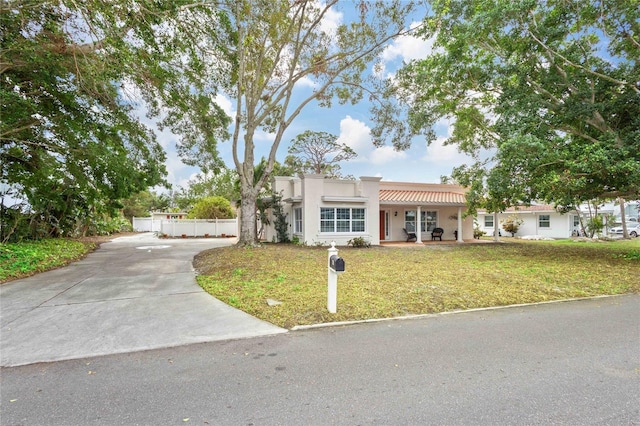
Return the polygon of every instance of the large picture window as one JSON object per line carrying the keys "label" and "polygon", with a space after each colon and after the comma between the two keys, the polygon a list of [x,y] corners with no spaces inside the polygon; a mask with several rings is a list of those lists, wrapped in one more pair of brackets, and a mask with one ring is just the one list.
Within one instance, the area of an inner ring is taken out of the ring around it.
{"label": "large picture window", "polygon": [[322,207],[320,211],[320,232],[335,232],[346,233],[365,232],[365,208],[334,208]]}

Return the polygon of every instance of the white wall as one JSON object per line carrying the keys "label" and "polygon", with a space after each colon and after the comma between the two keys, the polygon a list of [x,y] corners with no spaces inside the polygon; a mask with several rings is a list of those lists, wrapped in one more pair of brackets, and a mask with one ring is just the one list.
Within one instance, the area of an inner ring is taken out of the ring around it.
{"label": "white wall", "polygon": [[[511,215],[515,215],[523,221],[518,230],[516,237],[520,236],[537,235],[552,238],[570,238],[573,228],[572,219],[575,214],[563,214],[556,212],[535,212],[521,211],[516,213],[512,212],[500,213],[498,216],[498,228],[503,236],[512,236],[503,229],[501,221],[505,220]],[[485,216],[493,216],[493,214],[486,214],[482,213],[477,215],[477,221],[479,225],[480,229],[484,231],[486,235],[493,236],[494,227],[485,227]],[[542,215],[549,215],[550,221],[550,227],[547,228],[539,226],[539,217]]]}
{"label": "white wall", "polygon": [[237,219],[215,219],[211,220],[203,219],[182,219],[178,220],[162,220],[160,232],[165,235],[172,237],[185,236],[191,237],[204,236],[222,236],[223,234],[229,236],[231,235],[238,236],[238,223]]}
{"label": "white wall", "polygon": [[[297,235],[301,241],[309,245],[329,245],[333,240],[338,245],[345,245],[355,237],[362,237],[372,244],[379,244],[378,228],[379,224],[378,212],[379,208],[378,191],[380,177],[363,177],[359,180],[339,180],[327,179],[322,175],[309,174],[302,178],[280,177],[274,178],[273,189],[283,196],[283,211],[287,216],[289,224],[289,236],[293,238],[294,217],[293,212],[294,208],[302,208],[303,229],[301,233]],[[320,211],[321,207],[344,208],[365,208],[365,232],[353,233],[334,233],[320,232]],[[268,226],[263,239],[270,241],[277,239],[273,226]],[[269,217],[273,224],[274,218]]]}

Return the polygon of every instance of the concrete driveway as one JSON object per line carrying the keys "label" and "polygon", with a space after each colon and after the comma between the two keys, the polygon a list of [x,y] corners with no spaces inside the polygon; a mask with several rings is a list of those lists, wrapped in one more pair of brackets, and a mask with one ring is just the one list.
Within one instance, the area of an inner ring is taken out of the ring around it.
{"label": "concrete driveway", "polygon": [[158,239],[151,232],[113,239],[83,259],[66,267],[8,283],[0,286],[0,366],[5,367],[169,347],[196,343],[282,333],[286,330],[260,320],[221,302],[206,293],[197,285],[192,264],[193,256],[204,250],[233,244],[235,239]]}

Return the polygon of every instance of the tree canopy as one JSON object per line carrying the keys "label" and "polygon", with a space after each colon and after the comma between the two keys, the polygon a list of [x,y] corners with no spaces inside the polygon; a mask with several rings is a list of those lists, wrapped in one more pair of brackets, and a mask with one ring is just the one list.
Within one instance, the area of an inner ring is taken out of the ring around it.
{"label": "tree canopy", "polygon": [[189,212],[188,214],[188,218],[195,219],[227,219],[235,217],[235,213],[230,203],[226,198],[218,196],[212,196],[210,197],[205,197],[197,201]]}
{"label": "tree canopy", "polygon": [[[407,17],[414,7],[413,2],[404,0],[378,0],[370,2],[306,1],[224,0],[216,3],[228,19],[229,29],[223,56],[216,57],[215,66],[200,73],[188,75],[197,91],[204,92],[213,84],[224,89],[233,100],[235,112],[231,140],[233,160],[240,179],[241,209],[240,244],[254,244],[256,240],[256,198],[273,172],[276,154],[285,132],[304,108],[313,103],[328,107],[334,102],[357,102],[367,93],[367,78],[371,73],[368,66],[374,63],[388,42],[398,35],[407,31]],[[264,171],[258,179],[254,179],[255,155],[255,136],[261,130],[273,137]],[[188,139],[183,141],[184,149],[198,165],[205,163],[198,153],[217,157],[218,147],[214,142],[206,145]],[[327,25],[330,12],[343,5],[359,17],[351,21]],[[204,39],[203,44],[220,45],[216,40],[210,41]],[[300,90],[302,83],[313,88],[307,91]],[[202,120],[199,125],[206,126],[209,122]]]}
{"label": "tree canopy", "polygon": [[[202,73],[207,65],[202,60],[202,56],[213,57],[220,52],[216,41],[227,36],[224,17],[214,8],[203,8],[182,0],[169,2],[123,1],[104,2],[100,0],[70,1],[8,0],[0,10],[0,61],[2,120],[0,124],[0,181],[11,186],[15,197],[26,199],[28,213],[53,235],[73,233],[78,223],[112,211],[119,206],[119,200],[137,192],[165,182],[165,154],[151,130],[141,124],[136,108],[143,103],[151,115],[160,116],[161,124],[182,135],[182,139],[205,146],[226,135],[229,119],[212,100],[216,93],[193,90],[195,82],[189,75]],[[207,159],[207,169],[216,170],[222,165],[216,153],[207,151],[200,156]],[[188,142],[177,147],[183,152],[188,149]],[[216,72],[210,71],[207,76],[215,80]],[[227,70],[217,67],[216,71],[223,74]]]}
{"label": "tree canopy", "polygon": [[307,173],[318,174],[322,174],[332,178],[342,178],[340,163],[356,157],[355,151],[345,144],[341,144],[337,142],[337,136],[324,132],[305,131],[297,136],[292,142],[288,149],[289,156],[286,157],[285,164],[289,165],[300,175]]}
{"label": "tree canopy", "polygon": [[[447,142],[476,157],[477,163],[459,168],[454,174],[457,181],[470,187],[471,212],[480,206],[492,211],[502,211],[509,205],[536,200],[552,202],[562,207],[573,207],[593,198],[640,197],[640,8],[637,1],[611,0],[529,0],[485,2],[480,0],[435,0],[420,35],[433,41],[433,52],[427,57],[407,64],[388,87],[399,103],[376,110],[379,126],[373,131],[377,136],[391,138],[397,147],[402,148],[410,136],[423,134],[433,141],[433,127],[440,120],[453,120],[453,132]],[[393,121],[399,112],[406,112],[407,122]]]}

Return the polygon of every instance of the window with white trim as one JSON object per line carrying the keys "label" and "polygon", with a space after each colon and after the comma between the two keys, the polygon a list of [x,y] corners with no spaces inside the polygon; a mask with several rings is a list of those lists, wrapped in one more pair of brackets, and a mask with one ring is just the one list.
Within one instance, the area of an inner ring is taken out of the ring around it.
{"label": "window with white trim", "polygon": [[421,214],[421,232],[430,232],[437,227],[437,211],[422,211]]}
{"label": "window with white trim", "polygon": [[494,226],[494,216],[492,215],[485,215],[484,218],[484,227],[493,228]]}
{"label": "window with white trim", "polygon": [[303,233],[302,228],[302,207],[298,207],[293,209],[294,217],[294,233],[299,234]]}
{"label": "window with white trim", "polygon": [[542,228],[550,228],[550,215],[547,214],[545,215],[540,214],[538,219],[539,221],[539,227]]}
{"label": "window with white trim", "polygon": [[407,210],[409,211],[405,211],[405,226],[404,226],[407,232],[416,232],[416,211],[414,210]]}
{"label": "window with white trim", "polygon": [[320,212],[320,232],[337,232],[346,233],[365,232],[365,208],[341,208],[321,207]]}

